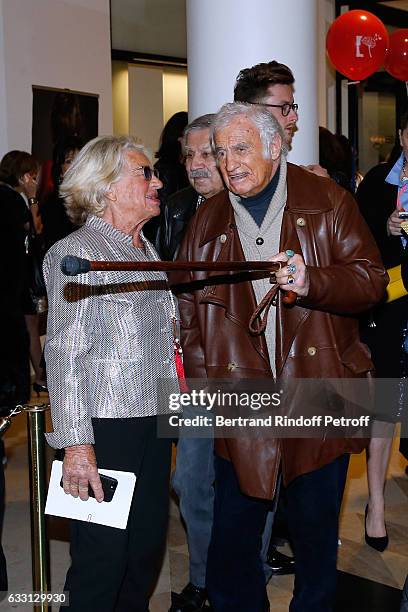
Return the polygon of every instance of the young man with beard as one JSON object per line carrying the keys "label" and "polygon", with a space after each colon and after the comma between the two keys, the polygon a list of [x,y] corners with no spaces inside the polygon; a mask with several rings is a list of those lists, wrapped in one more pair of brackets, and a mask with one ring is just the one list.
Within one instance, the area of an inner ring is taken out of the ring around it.
{"label": "young man with beard", "polygon": [[[297,130],[298,111],[299,107],[294,100],[294,88],[295,80],[292,72],[288,66],[274,60],[268,63],[261,63],[240,71],[237,78],[234,89],[234,102],[244,102],[262,106],[274,116],[283,130],[283,136],[289,150],[291,149],[293,136]],[[310,164],[304,167],[320,176],[329,177],[327,171],[318,164]]]}

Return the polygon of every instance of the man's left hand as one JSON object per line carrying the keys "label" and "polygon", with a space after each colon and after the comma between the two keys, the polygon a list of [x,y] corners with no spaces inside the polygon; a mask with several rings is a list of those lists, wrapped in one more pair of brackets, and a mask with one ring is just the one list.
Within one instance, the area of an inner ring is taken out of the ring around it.
{"label": "man's left hand", "polygon": [[309,277],[307,269],[302,256],[298,254],[295,254],[289,258],[286,252],[282,252],[270,258],[270,260],[276,262],[283,262],[285,265],[275,273],[276,281],[284,291],[292,291],[296,293],[300,296],[307,296],[309,291]]}

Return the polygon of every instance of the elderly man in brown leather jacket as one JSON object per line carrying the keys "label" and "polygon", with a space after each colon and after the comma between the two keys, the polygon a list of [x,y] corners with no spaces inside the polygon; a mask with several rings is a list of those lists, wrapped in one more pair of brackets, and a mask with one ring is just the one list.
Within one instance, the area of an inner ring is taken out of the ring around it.
{"label": "elderly man in brown leather jacket", "polygon": [[[271,307],[265,329],[257,333],[249,327],[251,316],[271,286],[268,279],[264,277],[211,283],[211,272],[190,272],[176,279],[188,284],[179,296],[185,369],[188,377],[207,379],[279,379],[284,383],[295,378],[339,378],[364,376],[373,369],[369,354],[359,340],[356,315],[381,299],[388,280],[375,244],[351,196],[332,181],[317,176],[286,162],[281,127],[263,107],[235,103],[224,105],[213,122],[213,143],[220,170],[227,188],[201,206],[190,224],[179,254],[179,260],[223,261],[268,260],[280,261],[282,266],[275,276],[281,290],[296,292],[295,306],[285,307],[280,291],[275,305]],[[350,452],[360,452],[366,445],[365,439],[323,438],[282,439],[241,437],[216,440],[216,490],[214,524],[207,570],[207,585],[214,612],[263,612],[269,608],[259,555],[260,537],[268,508],[267,501],[273,498],[280,469],[287,499],[289,527],[296,557],[296,580],[290,612],[328,612],[332,610],[336,581],[338,519]]]}

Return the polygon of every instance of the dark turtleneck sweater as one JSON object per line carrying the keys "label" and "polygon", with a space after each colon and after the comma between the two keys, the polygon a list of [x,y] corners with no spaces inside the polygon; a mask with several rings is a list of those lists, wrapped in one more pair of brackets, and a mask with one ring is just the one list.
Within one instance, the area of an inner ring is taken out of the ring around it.
{"label": "dark turtleneck sweater", "polygon": [[280,165],[269,183],[259,194],[245,198],[240,198],[240,202],[249,212],[259,227],[261,226],[267,210],[276,190],[279,181],[280,171]]}

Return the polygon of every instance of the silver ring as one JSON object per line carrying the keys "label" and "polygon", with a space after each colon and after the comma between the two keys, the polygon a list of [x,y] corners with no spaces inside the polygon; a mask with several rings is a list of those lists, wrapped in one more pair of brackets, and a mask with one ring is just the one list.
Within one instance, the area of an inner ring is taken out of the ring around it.
{"label": "silver ring", "polygon": [[288,264],[287,269],[288,269],[288,273],[292,275],[293,274],[295,274],[297,269],[296,264],[292,263],[290,264]]}
{"label": "silver ring", "polygon": [[291,249],[287,249],[285,252],[286,256],[289,258],[293,257],[295,254],[295,252]]}
{"label": "silver ring", "polygon": [[288,275],[287,284],[294,284],[295,282],[295,281],[294,277],[290,274]]}

